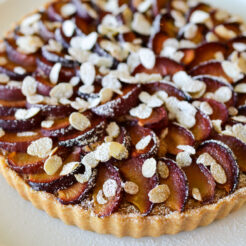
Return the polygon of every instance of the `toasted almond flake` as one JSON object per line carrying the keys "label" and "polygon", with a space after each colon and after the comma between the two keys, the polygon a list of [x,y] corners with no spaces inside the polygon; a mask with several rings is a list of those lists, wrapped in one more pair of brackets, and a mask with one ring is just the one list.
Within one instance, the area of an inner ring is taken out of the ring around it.
{"label": "toasted almond flake", "polygon": [[149,178],[153,177],[156,172],[157,164],[155,159],[154,158],[150,158],[145,160],[142,166],[142,175],[147,178]]}
{"label": "toasted almond flake", "polygon": [[110,101],[113,96],[114,93],[112,89],[108,88],[102,88],[99,93],[101,103],[105,103],[109,101]]}
{"label": "toasted almond flake", "polygon": [[231,106],[231,107],[228,108],[229,115],[231,116],[235,116],[239,113],[238,112],[237,108]]}
{"label": "toasted almond flake", "polygon": [[43,42],[38,36],[26,35],[28,36],[24,36],[18,37],[18,38],[16,42],[17,45],[19,50],[25,54],[30,54],[34,53],[40,48],[43,46]]}
{"label": "toasted almond flake", "polygon": [[14,72],[20,75],[24,75],[26,73],[26,69],[25,69],[22,67],[18,66],[14,68]]}
{"label": "toasted almond flake", "polygon": [[246,116],[240,115],[236,116],[233,116],[232,119],[239,122],[246,123]]}
{"label": "toasted almond flake", "polygon": [[222,131],[222,127],[221,124],[222,126],[222,121],[220,120],[212,120],[212,125],[216,132],[221,133]]}
{"label": "toasted almond flake", "polygon": [[4,84],[9,82],[10,80],[9,76],[5,74],[1,73],[0,74],[0,83],[3,83]]}
{"label": "toasted almond flake", "polygon": [[94,92],[95,88],[93,85],[84,85],[80,87],[79,90],[80,93],[84,93],[89,94]]}
{"label": "toasted almond flake", "polygon": [[70,3],[63,5],[60,11],[61,11],[62,16],[65,17],[65,18],[70,16],[76,13],[77,9],[76,11],[76,6],[74,4]]}
{"label": "toasted almond flake", "polygon": [[119,136],[120,132],[120,128],[116,122],[112,122],[107,126],[106,131],[107,133],[110,137],[115,138]]}
{"label": "toasted almond flake", "polygon": [[111,136],[107,136],[105,137],[104,138],[104,142],[108,143],[113,141],[113,138]]}
{"label": "toasted almond flake", "polygon": [[212,32],[208,32],[206,35],[206,41],[209,42],[214,42],[218,41],[218,37]]}
{"label": "toasted almond flake", "polygon": [[77,130],[82,131],[83,131],[89,127],[91,126],[90,120],[87,117],[80,113],[76,112],[75,112],[71,114],[69,118],[70,125]]}
{"label": "toasted almond flake", "polygon": [[54,122],[54,120],[46,120],[41,122],[41,127],[45,128],[49,128],[53,126]]}
{"label": "toasted almond flake", "polygon": [[108,162],[106,161],[110,160],[111,156],[109,152],[109,149],[110,143],[104,143],[100,145],[100,147],[99,145],[95,151],[95,156],[96,160],[103,162]]}
{"label": "toasted almond flake", "polygon": [[37,132],[27,131],[25,132],[18,132],[17,135],[19,137],[25,137],[34,136],[38,134]]}
{"label": "toasted almond flake", "polygon": [[38,13],[31,15],[27,17],[21,22],[21,26],[23,27],[24,26],[29,26],[35,23],[41,19],[41,15]]}
{"label": "toasted almond flake", "polygon": [[15,113],[15,118],[18,120],[26,120],[31,118],[38,114],[40,112],[40,108],[33,107],[27,110],[25,109],[18,109]]}
{"label": "toasted almond flake", "polygon": [[69,82],[72,86],[77,86],[79,84],[80,80],[80,78],[76,76],[75,76],[71,78]]}
{"label": "toasted almond flake", "polygon": [[164,91],[159,91],[155,93],[155,97],[156,96],[161,100],[164,102],[165,102],[168,97],[168,94]]}
{"label": "toasted almond flake", "polygon": [[163,100],[160,99],[158,95],[160,94],[155,94],[151,96],[150,94],[144,91],[140,93],[139,97],[140,101],[144,103],[148,106],[152,108],[159,107],[163,104]]}
{"label": "toasted almond flake", "polygon": [[38,104],[42,102],[43,102],[44,98],[42,95],[30,95],[32,96],[27,96],[27,98],[26,98],[28,103],[33,104]]}
{"label": "toasted almond flake", "polygon": [[71,102],[72,109],[73,108],[77,110],[81,113],[88,109],[89,107],[89,103],[86,101],[78,97],[74,100],[76,101]]}
{"label": "toasted almond flake", "polygon": [[45,171],[48,175],[53,175],[60,169],[62,165],[62,161],[61,157],[60,157],[56,155],[50,157],[45,161],[44,165],[44,169]]}
{"label": "toasted almond flake", "polygon": [[233,43],[233,48],[239,52],[243,52],[246,51],[246,44],[244,43],[237,42]]}
{"label": "toasted almond flake", "polygon": [[152,113],[152,108],[149,107],[145,104],[141,104],[136,107],[131,109],[130,111],[130,115],[136,117],[140,118],[141,119],[146,119],[150,117]]}
{"label": "toasted almond flake", "polygon": [[100,190],[99,191],[97,194],[97,200],[98,204],[102,204],[101,205],[108,203],[107,202],[106,198],[105,200],[103,196],[103,192],[104,191]]}
{"label": "toasted almond flake", "polygon": [[175,21],[175,23],[174,23],[176,27],[181,28],[185,25],[186,21],[183,14],[179,11],[173,10],[171,10],[171,14]]}
{"label": "toasted almond flake", "polygon": [[233,79],[236,80],[240,79],[242,77],[241,72],[239,68],[235,63],[228,61],[223,61],[221,64],[223,69],[226,74],[227,75]]}
{"label": "toasted almond flake", "polygon": [[207,115],[212,115],[213,113],[213,109],[209,104],[208,102],[201,102],[200,107],[199,107],[201,111]]}
{"label": "toasted almond flake", "polygon": [[66,37],[72,37],[74,33],[76,27],[73,21],[69,20],[67,20],[63,22],[62,27],[63,32]]}
{"label": "toasted almond flake", "polygon": [[168,128],[165,128],[165,129],[161,131],[160,139],[165,139],[168,134]]}
{"label": "toasted almond flake", "polygon": [[146,148],[149,144],[152,138],[149,134],[148,136],[146,136],[139,141],[136,145],[137,146],[135,146],[137,150],[142,150]]}
{"label": "toasted almond flake", "polygon": [[69,174],[71,173],[79,167],[80,163],[78,162],[72,162],[65,164],[63,167],[61,173],[60,171],[60,176],[64,176]]}
{"label": "toasted almond flake", "polygon": [[6,65],[8,61],[7,60],[5,57],[0,57],[0,64],[1,66]]}
{"label": "toasted almond flake", "polygon": [[187,152],[179,152],[176,157],[176,161],[179,167],[185,167],[190,166],[192,162],[192,158],[191,158],[189,153]]}
{"label": "toasted almond flake", "polygon": [[186,152],[192,155],[194,155],[196,152],[195,148],[193,146],[187,145],[178,145],[177,148]]}
{"label": "toasted almond flake", "polygon": [[174,0],[176,1],[172,1],[172,6],[176,9],[183,12],[183,13],[187,13],[188,9],[188,7],[187,3],[181,0]]}
{"label": "toasted almond flake", "polygon": [[221,37],[227,40],[235,38],[238,35],[235,32],[227,28],[222,24],[223,25],[219,25],[215,27],[215,33]]}
{"label": "toasted almond flake", "polygon": [[141,2],[140,3],[137,7],[138,11],[142,13],[146,12],[151,6],[152,4],[152,0],[145,0]]}
{"label": "toasted almond flake", "polygon": [[82,160],[82,164],[90,166],[91,168],[95,168],[99,163],[100,162],[96,159],[95,154],[94,152],[90,152],[84,156]]}
{"label": "toasted almond flake", "polygon": [[110,74],[107,75],[103,77],[102,82],[102,86],[105,88],[109,88],[115,91],[116,91],[120,90],[122,86],[120,82],[114,75],[110,73]]}
{"label": "toasted almond flake", "polygon": [[220,52],[217,52],[214,54],[214,58],[219,61],[224,61],[225,59],[225,58],[223,53],[219,51]]}
{"label": "toasted almond flake", "polygon": [[114,157],[115,159],[120,160],[128,158],[128,151],[124,145],[117,142],[110,142],[109,145],[109,152],[110,156]]}
{"label": "toasted almond flake", "polygon": [[154,52],[150,49],[146,48],[141,48],[139,51],[139,57],[141,62],[144,67],[148,69],[152,69],[155,65],[155,61],[156,61]]}
{"label": "toasted almond flake", "polygon": [[211,173],[216,182],[220,184],[225,184],[227,181],[227,177],[225,172],[221,165],[217,164],[213,164],[210,168]]}
{"label": "toasted almond flake", "polygon": [[136,12],[133,17],[132,25],[132,29],[138,33],[144,35],[150,35],[151,31],[151,25],[149,21],[147,20],[143,14]]}
{"label": "toasted almond flake", "polygon": [[246,83],[241,83],[239,84],[234,87],[234,91],[238,93],[246,93]]}
{"label": "toasted almond flake", "polygon": [[73,86],[71,84],[67,83],[59,83],[59,84],[52,88],[50,92],[50,96],[57,99],[66,98],[68,99],[69,98],[73,95]]}
{"label": "toasted almond flake", "polygon": [[166,201],[170,195],[170,191],[169,187],[165,184],[161,184],[163,185],[159,185],[152,189],[148,194],[150,202],[155,203],[161,203]]}
{"label": "toasted almond flake", "polygon": [[231,127],[232,126],[226,126],[226,131],[223,131],[223,134],[230,135],[235,137],[239,139],[243,142],[246,143],[246,126],[240,123],[238,124],[236,124]]}
{"label": "toasted almond flake", "polygon": [[194,23],[191,23],[187,24],[184,28],[184,37],[187,39],[192,39],[196,36],[198,29],[197,25],[193,24]]}
{"label": "toasted almond flake", "polygon": [[197,161],[197,164],[202,164],[206,166],[211,166],[217,164],[216,160],[208,153],[204,153],[200,155],[199,154],[199,158],[198,156],[196,163]]}
{"label": "toasted almond flake", "polygon": [[190,22],[193,23],[205,23],[210,17],[208,13],[201,10],[197,10],[195,11],[194,11],[190,17]]}
{"label": "toasted almond flake", "polygon": [[169,177],[169,169],[167,165],[164,161],[158,161],[157,168],[159,174],[161,178],[165,179]]}
{"label": "toasted almond flake", "polygon": [[0,129],[0,138],[4,136],[5,135],[5,131],[1,128]]}
{"label": "toasted almond flake", "polygon": [[84,174],[76,174],[74,175],[76,179],[78,182],[83,184],[83,183],[87,182],[90,178],[92,174],[92,170],[90,166],[86,165],[85,166],[85,170]]}
{"label": "toasted almond flake", "polygon": [[215,91],[214,95],[214,99],[217,101],[224,103],[229,101],[231,99],[232,95],[232,90],[227,86],[223,86],[221,87]]}
{"label": "toasted almond flake", "polygon": [[85,85],[91,85],[93,84],[95,79],[96,73],[94,65],[89,62],[86,62],[82,64],[80,68],[80,76],[82,80]]}
{"label": "toasted almond flake", "polygon": [[123,186],[125,192],[131,195],[135,195],[139,192],[139,188],[137,184],[135,183],[130,181],[126,181]]}
{"label": "toasted almond flake", "polygon": [[98,34],[95,32],[90,33],[89,35],[81,37],[76,37],[71,40],[71,45],[72,47],[76,47],[81,49],[87,51],[91,50],[95,44],[97,40]]}
{"label": "toasted almond flake", "polygon": [[56,84],[57,84],[58,80],[59,80],[59,76],[62,66],[62,64],[60,63],[55,63],[50,72],[49,78],[50,78],[51,83]]}
{"label": "toasted almond flake", "polygon": [[39,156],[37,157],[43,158],[47,157],[52,149],[52,147],[53,143],[51,138],[45,137],[32,142],[28,147],[27,152],[30,155],[35,156]]}
{"label": "toasted almond flake", "polygon": [[116,195],[116,192],[118,187],[117,182],[113,179],[109,179],[105,181],[103,185],[103,192],[105,196],[105,197],[110,198],[108,197],[112,197]]}
{"label": "toasted almond flake", "polygon": [[192,196],[195,200],[200,201],[202,201],[202,197],[200,192],[198,188],[193,188],[192,191]]}

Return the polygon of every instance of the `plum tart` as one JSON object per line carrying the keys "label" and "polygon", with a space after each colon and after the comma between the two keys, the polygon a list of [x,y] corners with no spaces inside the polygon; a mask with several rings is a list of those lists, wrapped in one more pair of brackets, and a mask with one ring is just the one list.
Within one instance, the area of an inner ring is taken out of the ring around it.
{"label": "plum tart", "polygon": [[83,229],[123,236],[141,237],[175,233],[206,225],[240,207],[246,200],[246,26],[240,18],[201,2],[180,0],[60,0],[52,2],[21,20],[15,28],[7,33],[0,46],[0,143],[1,155],[0,170],[10,184],[25,198],[54,217],[58,217],[66,223],[76,225]]}

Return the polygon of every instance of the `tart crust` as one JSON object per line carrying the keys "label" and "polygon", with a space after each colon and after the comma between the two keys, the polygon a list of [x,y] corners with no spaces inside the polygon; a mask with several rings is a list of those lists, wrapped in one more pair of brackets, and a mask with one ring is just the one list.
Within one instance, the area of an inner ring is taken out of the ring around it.
{"label": "tart crust", "polygon": [[171,213],[165,216],[161,215],[156,215],[144,217],[136,214],[122,214],[119,212],[113,213],[111,216],[103,218],[99,218],[93,214],[90,210],[84,210],[80,205],[67,206],[63,205],[57,201],[54,195],[39,191],[35,191],[15,172],[8,167],[4,157],[0,155],[0,171],[10,185],[17,190],[20,195],[25,199],[31,201],[34,206],[43,210],[51,216],[60,219],[65,223],[71,225],[75,225],[84,230],[88,230],[103,234],[112,234],[118,237],[129,236],[137,238],[148,236],[157,237],[164,234],[175,234],[182,231],[189,231],[201,226],[205,226],[211,223],[215,220],[225,217],[230,213],[240,208],[246,201],[246,186],[235,191],[234,193],[223,198],[214,204],[207,205],[194,209],[189,209],[182,213],[176,212]]}

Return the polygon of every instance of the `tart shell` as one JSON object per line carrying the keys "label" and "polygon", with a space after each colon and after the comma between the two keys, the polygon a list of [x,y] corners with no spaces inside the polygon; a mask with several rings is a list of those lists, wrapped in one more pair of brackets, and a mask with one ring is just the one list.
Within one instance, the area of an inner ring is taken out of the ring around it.
{"label": "tart shell", "polygon": [[233,211],[239,209],[246,201],[246,187],[239,189],[232,194],[224,198],[220,199],[217,203],[203,206],[195,209],[190,209],[182,213],[174,212],[167,215],[156,215],[144,217],[140,215],[128,213],[128,214],[115,213],[108,217],[103,218],[99,218],[93,214],[90,210],[86,210],[77,205],[69,205],[67,206],[63,205],[57,201],[54,195],[39,191],[35,191],[16,173],[7,166],[5,158],[1,156],[0,159],[0,172],[11,186],[16,189],[21,196],[25,199],[31,201],[34,206],[43,210],[51,216],[60,219],[65,223],[71,225],[75,225],[82,229],[96,232],[102,234],[112,234],[118,237],[129,236],[137,238],[148,236],[157,237],[164,234],[175,234],[182,231],[190,231],[200,226],[205,226],[213,222],[214,220],[223,218]]}

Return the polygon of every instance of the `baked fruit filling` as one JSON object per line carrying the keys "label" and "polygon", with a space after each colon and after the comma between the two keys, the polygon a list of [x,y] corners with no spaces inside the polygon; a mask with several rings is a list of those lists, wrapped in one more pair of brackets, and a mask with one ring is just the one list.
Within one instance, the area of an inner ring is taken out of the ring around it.
{"label": "baked fruit filling", "polygon": [[34,190],[52,193],[60,203],[67,205],[76,204],[100,217],[108,216],[115,212],[140,214],[144,216],[156,214],[165,215],[174,211],[181,212],[215,202],[245,185],[246,156],[246,26],[241,19],[203,3],[199,3],[189,0],[94,0],[90,1],[72,0],[60,0],[48,4],[46,8],[36,12],[23,19],[16,28],[8,33],[0,48],[0,148],[8,166],[24,179]]}

